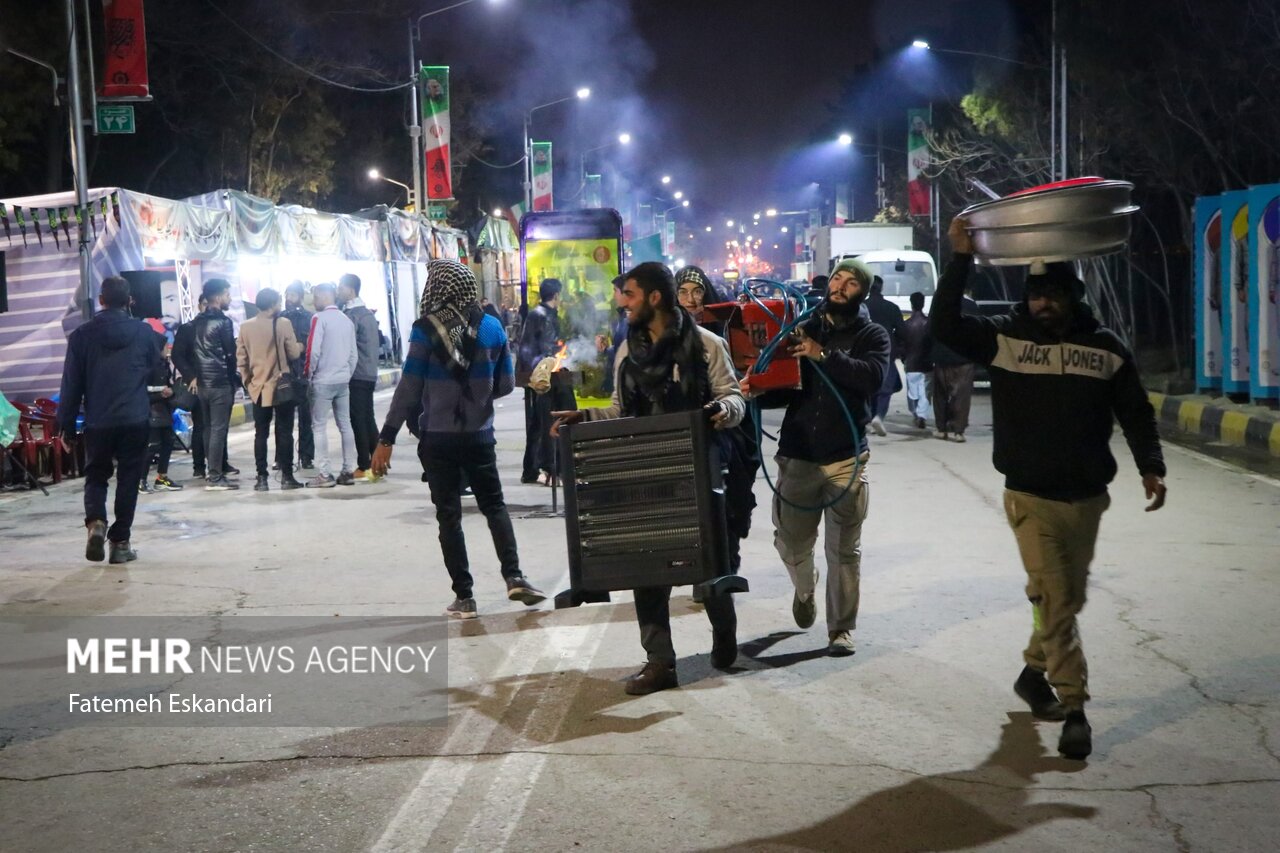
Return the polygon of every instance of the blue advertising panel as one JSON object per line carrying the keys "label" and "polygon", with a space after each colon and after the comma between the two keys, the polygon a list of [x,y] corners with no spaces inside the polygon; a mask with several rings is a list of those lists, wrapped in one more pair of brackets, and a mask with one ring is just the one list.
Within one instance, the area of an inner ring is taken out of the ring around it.
{"label": "blue advertising panel", "polygon": [[1221,305],[1221,196],[1198,197],[1194,206],[1195,235],[1193,241],[1195,297],[1195,336],[1196,382],[1197,390],[1203,393],[1220,391],[1222,386],[1223,358],[1222,338],[1224,326]]}
{"label": "blue advertising panel", "polygon": [[1248,287],[1250,275],[1248,243],[1248,190],[1225,192],[1222,197],[1221,297],[1224,323],[1223,334],[1226,357],[1223,368],[1222,392],[1229,394],[1248,394],[1250,366]]}
{"label": "blue advertising panel", "polygon": [[1248,255],[1251,260],[1251,284],[1248,297],[1248,312],[1252,322],[1250,338],[1250,395],[1256,400],[1280,398],[1280,305],[1276,304],[1280,284],[1280,183],[1251,187],[1249,191],[1249,218]]}

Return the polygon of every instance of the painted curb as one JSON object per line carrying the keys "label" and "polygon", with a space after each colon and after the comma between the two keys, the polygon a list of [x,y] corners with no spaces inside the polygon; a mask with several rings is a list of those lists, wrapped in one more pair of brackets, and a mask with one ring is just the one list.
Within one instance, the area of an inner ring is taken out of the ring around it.
{"label": "painted curb", "polygon": [[1147,392],[1160,422],[1208,440],[1239,447],[1245,447],[1280,457],[1280,420],[1256,416],[1224,407],[1155,392]]}

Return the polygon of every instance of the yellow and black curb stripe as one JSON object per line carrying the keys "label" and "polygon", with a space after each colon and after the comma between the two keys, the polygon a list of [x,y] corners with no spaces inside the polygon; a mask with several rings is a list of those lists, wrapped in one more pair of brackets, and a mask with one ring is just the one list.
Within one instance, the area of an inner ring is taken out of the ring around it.
{"label": "yellow and black curb stripe", "polygon": [[[233,405],[230,421],[231,427],[252,421],[253,404],[249,402],[238,402]],[[401,377],[401,370],[397,368],[380,370],[375,387],[375,392],[395,387]]]}
{"label": "yellow and black curb stripe", "polygon": [[1241,447],[1245,447],[1280,456],[1280,420],[1260,417],[1195,400],[1153,392],[1147,393],[1160,421],[1181,431],[1194,434],[1208,440]]}

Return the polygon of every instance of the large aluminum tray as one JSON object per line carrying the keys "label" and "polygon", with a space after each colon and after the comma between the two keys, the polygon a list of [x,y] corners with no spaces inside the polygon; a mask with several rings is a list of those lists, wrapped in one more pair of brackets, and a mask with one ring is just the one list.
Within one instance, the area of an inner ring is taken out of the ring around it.
{"label": "large aluminum tray", "polygon": [[1066,261],[1106,254],[1122,249],[1129,239],[1131,215],[1139,209],[1129,201],[1133,186],[1130,182],[1089,178],[1079,178],[1022,191],[1000,199],[973,204],[961,212],[973,240],[977,262],[986,265],[1028,265],[1034,262]]}

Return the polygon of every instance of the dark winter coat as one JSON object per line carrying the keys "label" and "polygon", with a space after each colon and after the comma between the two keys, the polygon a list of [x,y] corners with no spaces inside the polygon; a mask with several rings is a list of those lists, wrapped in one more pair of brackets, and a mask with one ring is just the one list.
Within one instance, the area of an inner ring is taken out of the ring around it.
{"label": "dark winter coat", "polygon": [[131,317],[123,310],[104,310],[73,331],[68,340],[59,400],[58,425],[65,432],[73,432],[83,402],[85,418],[84,429],[94,429],[148,425],[150,407],[147,386],[161,356],[164,339],[145,323]]}

